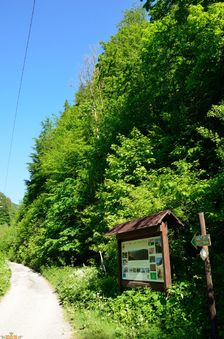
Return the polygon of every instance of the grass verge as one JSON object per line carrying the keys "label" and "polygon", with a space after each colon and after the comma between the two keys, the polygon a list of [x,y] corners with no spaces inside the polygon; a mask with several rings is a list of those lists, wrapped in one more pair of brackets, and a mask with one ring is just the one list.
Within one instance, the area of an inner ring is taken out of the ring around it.
{"label": "grass verge", "polygon": [[[109,278],[104,280],[100,278],[97,269],[93,267],[74,268],[70,267],[56,268],[58,267],[52,267],[50,268],[43,268],[42,273],[50,282],[57,292],[72,326],[75,338],[82,339],[101,339],[124,338],[124,330],[122,326],[108,318],[106,320],[102,315],[100,310],[105,301],[103,296],[103,291],[110,290],[110,295],[115,294],[117,289],[116,283]],[[114,285],[111,287],[108,285]]]}
{"label": "grass verge", "polygon": [[43,268],[42,273],[51,283],[54,287],[68,315],[74,331],[75,338],[88,339],[106,339],[121,338],[130,339],[134,338],[143,339],[187,339],[190,337],[200,339],[207,338],[206,333],[209,333],[204,315],[204,303],[198,296],[198,288],[195,282],[181,282],[173,286],[168,297],[163,293],[152,291],[149,289],[136,289],[125,291],[120,296],[117,292],[116,280],[109,276],[104,276],[94,267],[74,268],[70,267],[56,268]]}
{"label": "grass verge", "polygon": [[5,294],[10,285],[10,280],[11,272],[6,262],[6,258],[5,257],[1,252],[0,254],[0,298]]}

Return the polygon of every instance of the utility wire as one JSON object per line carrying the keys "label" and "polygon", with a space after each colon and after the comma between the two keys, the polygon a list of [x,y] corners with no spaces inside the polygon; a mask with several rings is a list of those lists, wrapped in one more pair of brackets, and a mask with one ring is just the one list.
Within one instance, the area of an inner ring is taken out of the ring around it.
{"label": "utility wire", "polygon": [[24,72],[26,64],[27,56],[29,45],[32,27],[33,20],[35,8],[35,4],[36,0],[33,0],[33,4],[32,11],[31,15],[29,28],[28,32],[26,45],[24,57],[23,61],[21,74],[20,79],[18,92],[17,97],[16,105],[13,122],[11,135],[10,139],[10,143],[8,156],[6,172],[4,187],[4,192],[6,192],[9,171],[11,159],[13,144],[14,135],[15,131],[16,123],[18,112],[19,103],[20,99],[22,86],[23,82]]}

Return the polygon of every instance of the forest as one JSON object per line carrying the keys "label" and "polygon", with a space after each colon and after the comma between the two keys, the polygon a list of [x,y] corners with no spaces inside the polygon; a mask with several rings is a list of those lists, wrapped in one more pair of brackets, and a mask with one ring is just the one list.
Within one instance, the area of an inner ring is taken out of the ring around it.
{"label": "forest", "polygon": [[15,217],[16,213],[17,205],[12,203],[13,202],[2,193],[0,191],[0,226],[11,226]]}
{"label": "forest", "polygon": [[[42,123],[42,131],[35,141],[35,146],[28,165],[30,177],[26,184],[26,193],[18,210],[16,222],[5,235],[2,248],[8,251],[11,259],[43,272],[53,280],[64,304],[73,312],[81,309],[100,314],[101,319],[108,319],[119,328],[116,333],[100,335],[95,333],[91,338],[164,338],[210,338],[210,328],[203,263],[197,250],[191,245],[192,236],[200,232],[198,213],[204,211],[206,220],[207,231],[211,236],[210,255],[217,308],[219,335],[224,339],[224,293],[223,289],[224,275],[224,231],[223,227],[224,215],[224,37],[224,3],[215,1],[171,1],[159,0],[155,2],[144,1],[144,10],[141,5],[127,10],[118,26],[117,33],[106,42],[101,42],[101,52],[97,57],[95,52],[87,59],[82,71],[79,90],[75,93],[73,105],[65,101],[63,113],[50,117]],[[116,282],[117,274],[116,240],[104,234],[118,223],[159,212],[168,208],[185,224],[177,238],[171,231],[170,244],[173,286],[170,296],[148,290],[133,290],[118,294]],[[86,273],[81,288],[76,280],[78,272],[83,269]],[[103,254],[107,275],[100,269],[99,250]]]}

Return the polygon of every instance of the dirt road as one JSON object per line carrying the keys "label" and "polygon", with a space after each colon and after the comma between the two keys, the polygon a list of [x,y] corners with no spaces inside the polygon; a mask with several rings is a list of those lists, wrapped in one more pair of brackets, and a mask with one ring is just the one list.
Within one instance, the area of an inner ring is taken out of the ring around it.
{"label": "dirt road", "polygon": [[65,322],[62,311],[55,294],[46,280],[38,274],[26,267],[22,265],[14,263],[9,263],[12,272],[11,283],[11,288],[4,298],[0,302],[0,338],[12,332],[23,339],[71,339],[71,332],[69,324]]}

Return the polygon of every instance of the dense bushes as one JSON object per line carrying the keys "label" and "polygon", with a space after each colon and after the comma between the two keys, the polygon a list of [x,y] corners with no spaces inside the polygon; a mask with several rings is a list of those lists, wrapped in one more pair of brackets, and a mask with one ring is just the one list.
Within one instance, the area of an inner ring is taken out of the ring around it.
{"label": "dense bushes", "polygon": [[201,293],[201,289],[205,292],[205,287],[203,281],[198,277],[193,277],[191,282],[183,282],[174,284],[167,297],[163,292],[155,292],[148,289],[144,289],[128,290],[119,295],[117,289],[117,282],[108,276],[104,276],[94,267],[88,267],[76,268],[66,267],[64,268],[48,268],[43,270],[44,275],[49,279],[55,288],[59,295],[60,299],[69,312],[69,314],[72,319],[74,327],[81,337],[88,338],[164,338],[176,339],[192,337],[193,338],[205,338],[209,332],[209,325],[207,318],[206,298],[205,293]]}
{"label": "dense bushes", "polygon": [[10,275],[10,271],[6,263],[6,259],[4,255],[1,252],[0,255],[0,297],[4,295],[6,291],[9,287]]}
{"label": "dense bushes", "polygon": [[11,226],[15,218],[17,207],[17,205],[13,204],[11,200],[4,195],[4,194],[0,192],[0,226]]}

